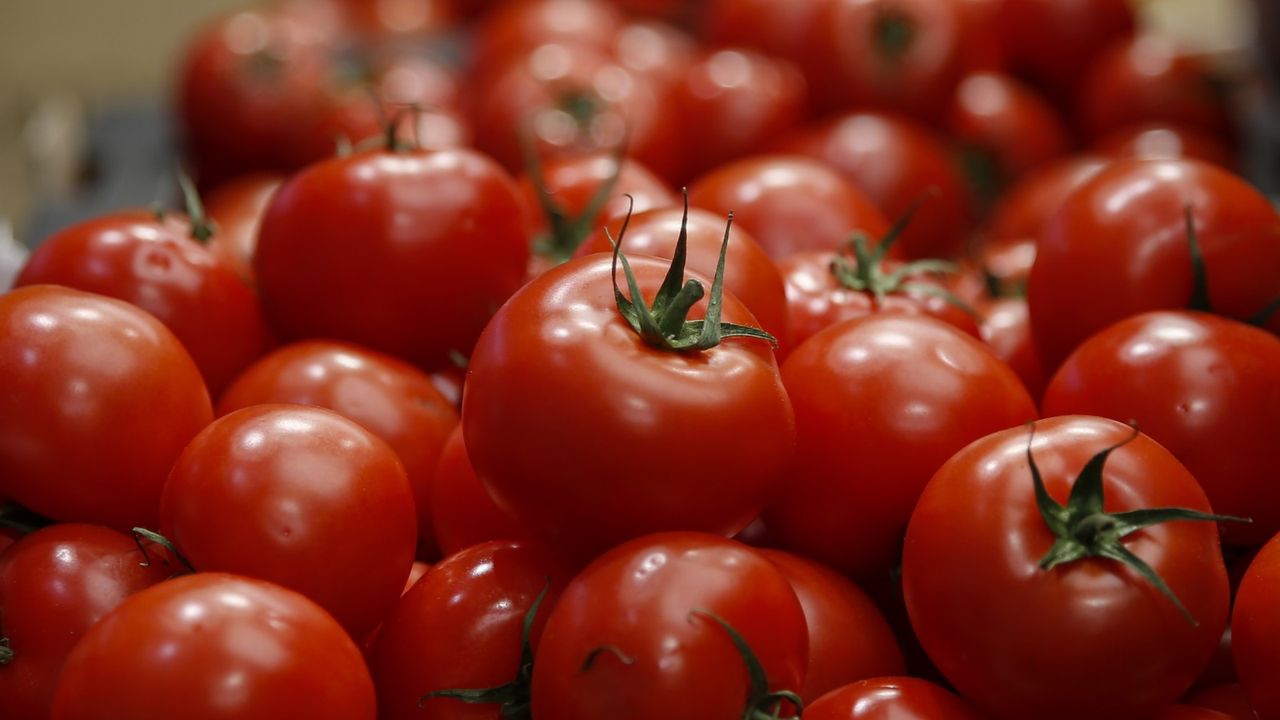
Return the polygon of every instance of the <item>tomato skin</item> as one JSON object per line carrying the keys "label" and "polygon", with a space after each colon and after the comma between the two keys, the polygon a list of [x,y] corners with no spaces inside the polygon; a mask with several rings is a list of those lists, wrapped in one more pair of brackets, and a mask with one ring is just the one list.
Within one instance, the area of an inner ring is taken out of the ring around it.
{"label": "tomato skin", "polygon": [[446,557],[487,541],[521,539],[530,534],[505,511],[498,507],[476,474],[467,454],[461,424],[457,424],[442,449],[431,493],[430,505],[436,541],[441,553]]}
{"label": "tomato skin", "polygon": [[58,675],[68,654],[87,630],[131,594],[164,580],[172,570],[154,553],[151,565],[130,536],[98,525],[61,524],[39,530],[18,540],[0,556],[0,625],[14,655],[12,661],[0,668],[0,696],[4,697],[6,717],[15,720],[35,720],[48,717]]}
{"label": "tomato skin", "polygon": [[765,523],[778,546],[825,563],[856,578],[872,578],[896,565],[908,517],[929,477],[956,451],[986,434],[1036,418],[1035,405],[1016,376],[977,340],[936,319],[885,314],[839,323],[816,334],[794,350],[783,366],[783,378],[796,412],[798,445],[787,475],[789,481],[764,514]]}
{"label": "tomato skin", "polygon": [[138,210],[110,214],[69,227],[48,238],[35,250],[15,282],[16,287],[39,284],[57,284],[131,302],[155,316],[179,338],[200,369],[212,395],[216,397],[237,374],[267,350],[272,341],[256,295],[231,268],[189,236],[191,227],[186,220],[174,217],[157,219],[154,213]]}
{"label": "tomato skin", "polygon": [[1093,144],[1093,151],[1112,157],[1135,157],[1157,159],[1190,158],[1212,163],[1231,170],[1237,163],[1235,155],[1229,145],[1219,137],[1191,127],[1169,122],[1158,122],[1123,126],[1105,134]]}
{"label": "tomato skin", "polygon": [[590,0],[524,0],[520,2],[505,2],[486,15],[477,28],[470,49],[473,75],[480,76],[539,46],[553,43],[581,47],[585,50],[608,52],[611,43],[623,27],[625,19],[618,9],[605,2]]}
{"label": "tomato skin", "polygon": [[784,155],[760,155],[726,164],[694,180],[689,187],[689,204],[723,216],[732,210],[735,214],[735,223],[746,229],[775,261],[804,250],[835,250],[844,245],[854,231],[863,231],[871,240],[879,240],[889,228],[889,223],[869,199],[829,167],[805,157]]}
{"label": "tomato skin", "polygon": [[1231,716],[1214,710],[1184,705],[1171,705],[1161,710],[1154,720],[1232,720]]}
{"label": "tomato skin", "polygon": [[1253,708],[1261,720],[1269,720],[1280,717],[1280,687],[1276,682],[1280,675],[1280,627],[1274,611],[1276,594],[1280,591],[1280,542],[1273,538],[1261,550],[1250,565],[1237,593],[1232,622],[1233,655],[1241,683]]}
{"label": "tomato skin", "polygon": [[1061,159],[1029,174],[1006,192],[994,207],[984,233],[989,244],[1039,238],[1048,222],[1074,191],[1108,165],[1108,159],[1093,155],[1076,155]]}
{"label": "tomato skin", "polygon": [[[1032,340],[1029,316],[1026,299],[1018,297],[988,299],[977,307],[982,317],[981,336],[994,355],[1009,365],[1019,377],[1033,399],[1042,398],[1049,379],[1036,353]],[[1046,415],[1065,414],[1046,411]]]}
{"label": "tomato skin", "polygon": [[[523,209],[513,181],[493,161],[476,152],[461,149],[430,152],[370,151],[317,163],[291,178],[276,194],[262,222],[255,267],[267,316],[285,339],[325,337],[354,342],[431,368],[447,365],[450,351],[467,354],[495,308],[522,284],[529,254]],[[431,318],[431,332],[409,332],[426,318]]]}
{"label": "tomato skin", "polygon": [[208,248],[217,258],[230,267],[251,287],[257,285],[252,265],[262,218],[275,192],[284,181],[284,176],[270,173],[256,173],[239,178],[220,186],[204,199],[206,215],[216,224],[216,231],[209,241]]}
{"label": "tomato skin", "polygon": [[1133,419],[1141,430],[1166,448],[1186,466],[1204,489],[1216,513],[1252,518],[1253,522],[1224,524],[1225,541],[1234,545],[1259,546],[1280,531],[1280,510],[1272,483],[1264,478],[1280,461],[1274,429],[1280,425],[1280,390],[1275,383],[1280,374],[1280,338],[1260,329],[1218,316],[1187,312],[1154,312],[1130,317],[1104,329],[1080,345],[1062,365],[1045,391],[1043,408],[1046,415],[1089,414],[1125,421]]}
{"label": "tomato skin", "polygon": [[86,720],[110,717],[137,720],[275,720],[288,717],[305,717],[317,720],[375,720],[375,690],[356,645],[327,613],[303,596],[267,582],[218,573],[199,573],[165,582],[131,596],[87,633],[68,659],[54,698],[53,720]]}
{"label": "tomato skin", "polygon": [[170,467],[188,441],[213,420],[209,396],[199,371],[175,336],[154,317],[127,303],[62,287],[31,286],[0,295],[0,407],[0,492],[35,512],[58,521],[99,523],[124,531],[138,525],[156,527],[162,487]]}
{"label": "tomato skin", "polygon": [[[533,716],[561,720],[636,720],[659,717],[675,720],[736,720],[742,717],[750,686],[744,661],[725,630],[708,617],[692,614],[696,610],[711,613],[726,621],[743,636],[764,668],[771,690],[798,688],[804,676],[808,651],[803,609],[786,579],[773,564],[745,546],[724,538],[680,531],[642,537],[613,549],[589,565],[568,585],[543,631],[533,678]],[[587,670],[582,669],[585,658],[602,645],[611,645],[633,661],[628,664],[606,651]]]}
{"label": "tomato skin", "polygon": [[996,19],[996,24],[1011,70],[1047,90],[1061,103],[1074,99],[1076,88],[1093,59],[1114,41],[1132,35],[1135,27],[1134,12],[1128,0],[1004,0]]}
{"label": "tomato skin", "polygon": [[856,682],[833,691],[806,708],[804,720],[942,720],[979,720],[979,716],[960,698],[934,684],[916,678],[887,676]]}
{"label": "tomato skin", "polygon": [[964,179],[952,161],[948,148],[934,132],[909,120],[887,114],[861,111],[844,115],[794,132],[784,137],[777,147],[778,151],[810,156],[834,168],[863,193],[888,217],[900,218],[917,202],[925,198],[898,242],[905,257],[912,258],[945,258],[960,254],[964,249],[973,224]]}
{"label": "tomato skin", "polygon": [[[470,460],[496,502],[522,524],[568,553],[588,556],[624,540],[662,530],[691,528],[731,535],[754,519],[778,481],[794,446],[794,417],[768,343],[734,337],[707,351],[681,354],[652,349],[625,321],[615,305],[610,256],[597,254],[574,260],[549,271],[524,287],[496,314],[472,354],[463,406],[464,437]],[[652,298],[667,271],[668,262],[637,256],[630,261],[645,299]],[[724,294],[723,321],[754,326],[754,319],[737,298]],[[672,447],[694,440],[699,450],[680,453],[679,462],[667,454]],[[573,443],[572,458],[565,455],[565,442]]]}
{"label": "tomato skin", "polygon": [[959,84],[949,113],[948,124],[951,136],[967,148],[988,154],[994,161],[1002,182],[1013,181],[1065,154],[1070,146],[1068,130],[1055,109],[1033,89],[1011,77],[1000,73],[978,73],[966,77]]}
{"label": "tomato skin", "polygon": [[804,609],[809,639],[808,667],[800,694],[807,704],[848,683],[868,678],[903,674],[903,659],[892,630],[872,601],[859,587],[832,569],[796,555],[774,550],[758,550],[760,554],[776,565],[790,583]]}
{"label": "tomato skin", "polygon": [[494,540],[468,548],[442,561],[402,598],[384,625],[370,662],[379,699],[380,720],[408,720],[425,716],[442,720],[498,720],[498,705],[468,705],[457,699],[433,698],[420,707],[419,699],[431,691],[447,689],[479,689],[499,686],[516,679],[520,664],[522,627],[528,612],[541,592],[548,591],[534,619],[531,641],[534,647],[562,589],[574,573],[559,560],[533,544]]}
{"label": "tomato skin", "polygon": [[[1038,564],[1055,540],[1037,509],[1027,457],[1028,428],[1018,427],[989,435],[961,450],[938,471],[922,495],[908,527],[903,564],[904,590],[912,624],[930,656],[961,693],[992,718],[1144,718],[1183,693],[1211,658],[1226,621],[1229,602],[1227,580],[1214,523],[1173,522],[1155,525],[1131,536],[1124,544],[1162,577],[1198,622],[1194,627],[1165,596],[1135,572],[1108,560],[1087,558],[1043,572]],[[1170,453],[1143,434],[1111,454],[1103,474],[1106,513],[1153,507],[1184,507],[1208,513],[1209,504],[1196,481]],[[1069,415],[1036,422],[1033,452],[1050,496],[1063,503],[1076,476],[1092,456],[1132,435],[1130,427],[1102,418]]]}
{"label": "tomato skin", "polygon": [[1259,716],[1252,708],[1243,688],[1238,682],[1214,687],[1197,692],[1185,701],[1191,706],[1215,710],[1224,714],[1235,720],[1258,720]]}
{"label": "tomato skin", "polygon": [[416,531],[412,492],[395,452],[379,438],[352,421],[322,408],[283,404],[253,406],[221,417],[195,438],[177,460],[164,491],[161,508],[161,531],[180,548],[196,568],[209,571],[234,572],[274,582],[306,595],[327,610],[356,638],[364,638],[395,606],[413,561]]}
{"label": "tomato skin", "polygon": [[[786,290],[779,269],[750,234],[736,223],[731,230],[725,263],[725,288],[745,305],[763,328],[779,340],[778,357],[783,358],[791,346],[789,335]],[[623,242],[623,249],[629,257],[643,255],[669,260],[673,257],[684,213],[678,208],[654,209],[632,216]],[[705,277],[714,277],[726,226],[726,218],[696,208],[689,211],[686,225],[688,269]],[[608,236],[598,231],[584,243],[579,254],[612,252]]]}
{"label": "tomato skin", "polygon": [[[1098,331],[1123,318],[1149,310],[1187,308],[1193,295],[1193,272],[1186,232],[1185,210],[1190,205],[1206,268],[1210,303],[1216,313],[1244,319],[1254,316],[1280,294],[1280,218],[1267,199],[1247,182],[1215,166],[1191,160],[1132,160],[1117,160],[1079,187],[1053,217],[1038,240],[1037,259],[1029,278],[1028,297],[1034,340],[1047,369],[1056,368],[1076,346]],[[1280,318],[1274,318],[1267,327],[1280,333]]]}

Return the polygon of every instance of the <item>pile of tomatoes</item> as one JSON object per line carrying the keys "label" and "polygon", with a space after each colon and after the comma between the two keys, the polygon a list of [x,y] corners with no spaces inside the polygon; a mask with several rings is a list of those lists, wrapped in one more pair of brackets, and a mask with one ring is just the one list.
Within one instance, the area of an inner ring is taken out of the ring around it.
{"label": "pile of tomatoes", "polygon": [[1124,0],[280,0],[218,18],[189,43],[175,93],[187,156],[183,211],[126,208],[44,237],[0,302],[0,706],[4,719],[822,720],[1276,720],[1280,710],[1280,214],[1230,166],[1239,153],[1232,104],[1206,62],[1140,31]]}

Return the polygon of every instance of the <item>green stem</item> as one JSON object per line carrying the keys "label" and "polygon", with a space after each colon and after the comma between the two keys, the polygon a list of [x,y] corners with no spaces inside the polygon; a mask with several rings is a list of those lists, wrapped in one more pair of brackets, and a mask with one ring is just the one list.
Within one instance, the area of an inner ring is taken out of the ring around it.
{"label": "green stem", "polygon": [[0,637],[0,666],[8,665],[14,658],[14,653],[11,648],[9,638],[5,637]]}
{"label": "green stem", "polygon": [[144,557],[143,566],[150,567],[152,563],[151,558],[142,540],[146,540],[164,547],[187,572],[192,573],[198,572],[194,566],[178,549],[174,543],[163,535],[142,527],[133,527],[131,534],[137,547]]}
{"label": "green stem", "polygon": [[1198,238],[1192,206],[1187,204],[1184,209],[1186,229],[1186,235],[1193,275],[1193,288],[1191,297],[1188,305],[1189,309],[1209,313],[1213,312],[1209,291],[1207,272],[1203,251]]}
{"label": "green stem", "polygon": [[178,180],[184,199],[186,210],[191,226],[191,236],[198,242],[204,246],[214,234],[214,227],[205,212],[199,193],[189,175],[179,168],[178,175]]}

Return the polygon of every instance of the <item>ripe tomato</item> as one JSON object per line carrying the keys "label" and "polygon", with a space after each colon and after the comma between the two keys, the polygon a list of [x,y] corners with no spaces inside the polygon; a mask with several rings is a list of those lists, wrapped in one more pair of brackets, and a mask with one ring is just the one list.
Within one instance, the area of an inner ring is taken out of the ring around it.
{"label": "ripe tomato", "polygon": [[[1010,366],[1018,376],[1034,400],[1041,398],[1048,382],[1048,377],[1036,353],[1032,339],[1028,310],[1025,298],[1017,297],[1002,297],[987,300],[979,304],[977,309],[982,318],[981,337],[993,354]],[[1050,415],[1063,413],[1045,412]]]}
{"label": "ripe tomato", "polygon": [[777,566],[790,583],[803,608],[808,630],[809,646],[808,667],[800,695],[808,703],[845,684],[867,678],[902,674],[904,670],[902,655],[891,629],[871,599],[856,585],[832,569],[798,556],[775,550],[759,550],[761,554]]}
{"label": "ripe tomato", "polygon": [[[439,720],[489,720],[523,706],[527,717],[531,666],[543,626],[574,571],[535,545],[495,540],[473,546],[440,562],[401,600],[383,626],[369,663],[378,692],[379,720],[410,720],[426,716]],[[419,702],[430,693],[445,690],[482,690],[512,684],[508,697],[494,693],[494,702],[470,704],[455,697],[435,697]],[[524,624],[538,602],[529,630],[528,649],[524,645]]]}
{"label": "ripe tomato", "polygon": [[617,9],[608,3],[592,0],[525,0],[521,2],[502,2],[480,22],[470,43],[470,57],[474,76],[481,76],[539,46],[554,43],[607,53],[615,37],[622,29],[626,18]]}
{"label": "ripe tomato", "polygon": [[1237,593],[1232,622],[1233,654],[1240,681],[1254,710],[1262,720],[1270,720],[1280,716],[1280,628],[1275,611],[1275,599],[1280,590],[1280,540],[1272,539],[1258,554],[1250,565]]}
{"label": "ripe tomato", "polygon": [[689,188],[689,201],[694,206],[723,216],[735,212],[735,221],[748,231],[774,260],[805,250],[835,250],[841,247],[853,232],[860,231],[873,238],[882,237],[890,225],[869,199],[828,166],[800,156],[766,155],[743,159],[720,167],[693,181]]}
{"label": "ripe tomato", "polygon": [[[764,340],[728,337],[715,346],[678,352],[654,346],[661,340],[642,338],[618,308],[612,257],[593,254],[556,267],[526,285],[493,317],[472,355],[462,408],[467,454],[496,502],[525,526],[572,555],[589,556],[624,540],[662,530],[691,528],[731,535],[749,524],[771,494],[794,447],[794,420],[771,348]],[[668,270],[668,262],[637,256],[630,264],[645,302],[654,297]],[[723,295],[723,321],[751,327],[755,320],[735,297]],[[663,449],[696,442],[697,451],[683,451],[674,463]],[[692,317],[702,317],[703,306],[699,303]]]}
{"label": "ripe tomato", "polygon": [[1259,716],[1252,708],[1243,688],[1238,682],[1206,689],[1195,693],[1186,700],[1187,705],[1215,710],[1224,714],[1234,720],[1258,720]]}
{"label": "ripe tomato", "polygon": [[1045,392],[1043,408],[1046,415],[1089,414],[1120,420],[1131,420],[1180,460],[1199,482],[1217,513],[1253,518],[1251,524],[1230,524],[1224,528],[1227,543],[1256,547],[1280,532],[1280,501],[1275,484],[1268,480],[1270,469],[1280,464],[1280,447],[1276,443],[1275,428],[1280,426],[1280,338],[1260,329],[1213,315],[1185,312],[1154,312],[1130,317],[1104,329],[1080,345],[1061,366]]}
{"label": "ripe tomato", "polygon": [[207,247],[221,262],[229,266],[252,288],[256,283],[252,267],[261,220],[272,197],[285,178],[281,175],[270,173],[258,173],[241,177],[219,187],[205,198],[205,211],[217,228]]}
{"label": "ripe tomato", "polygon": [[[798,688],[804,678],[808,651],[804,611],[786,579],[774,565],[750,549],[726,538],[683,532],[649,536],[621,545],[597,559],[569,584],[544,628],[533,673],[533,717],[561,720],[632,720],[661,717],[671,720],[733,720],[759,716],[745,711],[750,706],[769,713],[775,705],[769,694]],[[735,646],[735,632],[759,662],[759,671],[750,671],[743,652]]]}
{"label": "ripe tomato", "polygon": [[[951,136],[960,143],[972,161],[984,163],[979,167],[995,169],[996,191],[1066,153],[1070,144],[1068,131],[1055,109],[1033,89],[1011,77],[1000,73],[981,73],[968,76],[959,85],[947,120]],[[980,182],[975,182],[980,193],[987,190]],[[975,177],[975,181],[986,179]]]}
{"label": "ripe tomato", "polygon": [[[1149,310],[1187,308],[1192,302],[1194,283],[1186,212],[1189,207],[1206,268],[1209,302],[1217,313],[1248,320],[1280,295],[1280,218],[1266,197],[1243,180],[1215,166],[1191,160],[1132,160],[1117,160],[1082,185],[1067,199],[1039,238],[1036,262],[1029,277],[1028,300],[1036,348],[1047,369],[1057,367],[1078,344],[1113,322]],[[1280,333],[1280,317],[1277,313],[1267,327]]]}
{"label": "ripe tomato", "polygon": [[41,515],[64,522],[94,522],[125,530],[138,525],[156,527],[162,487],[171,466],[187,442],[213,420],[209,395],[197,368],[174,335],[154,317],[128,303],[63,287],[31,286],[0,295],[0,427],[0,492]]}
{"label": "ripe tomato", "polygon": [[1023,423],[1036,416],[1034,403],[1011,370],[993,356],[978,340],[931,318],[876,315],[832,325],[796,348],[783,366],[783,377],[796,412],[798,446],[787,475],[788,481],[764,514],[765,524],[779,546],[826,563],[854,577],[871,578],[890,571],[899,557],[902,535],[915,503],[930,476],[955,452],[986,434]]}
{"label": "ripe tomato", "polygon": [[1092,150],[1110,157],[1134,157],[1154,159],[1167,159],[1190,158],[1212,163],[1228,169],[1235,167],[1236,157],[1229,145],[1218,136],[1186,126],[1165,122],[1124,126],[1106,133],[1093,144]]}
{"label": "ripe tomato", "polygon": [[161,509],[162,532],[201,570],[234,572],[268,580],[302,593],[325,608],[357,638],[362,638],[384,618],[399,597],[413,560],[416,534],[412,492],[393,450],[370,432],[338,414],[318,408],[295,405],[257,405],[222,417],[197,436],[179,457],[165,486]]}
{"label": "ripe tomato", "polygon": [[419,540],[419,556],[436,557],[430,500],[431,488],[445,441],[458,422],[457,410],[436,390],[430,376],[400,360],[347,344],[328,341],[304,341],[280,348],[255,363],[230,386],[216,408],[220,416],[254,405],[274,403],[290,403],[323,407],[355,421],[390,445],[403,465],[414,496]]}
{"label": "ripe tomato", "polygon": [[[1228,585],[1215,524],[1187,522],[1186,512],[1162,512],[1170,507],[1209,512],[1204,492],[1174,456],[1146,436],[1111,420],[1071,415],[1039,421],[1033,428],[1017,427],[984,437],[953,456],[929,482],[910,520],[903,559],[904,590],[912,624],[929,655],[957,689],[992,719],[1145,718],[1184,692],[1208,662],[1220,638],[1228,610]],[[1155,575],[1144,578],[1140,565]]]}
{"label": "ripe tomato", "polygon": [[130,302],[158,318],[182,343],[199,368],[212,395],[216,398],[236,375],[266,351],[271,341],[258,299],[236,272],[195,239],[197,232],[186,219],[139,210],[109,214],[69,227],[51,236],[34,251],[14,285],[58,284]]}
{"label": "ripe tomato", "polygon": [[987,242],[996,243],[1038,239],[1049,220],[1073,192],[1107,165],[1108,159],[1091,155],[1075,155],[1059,160],[1031,173],[1012,187],[995,205],[984,232]]}
{"label": "ripe tomato", "polygon": [[520,539],[528,536],[528,531],[524,529],[505,511],[499,508],[475,473],[465,447],[462,428],[460,423],[452,431],[441,453],[429,504],[436,541],[441,553],[446,557],[486,541]]}
{"label": "ripe tomato", "polygon": [[964,179],[952,161],[948,148],[932,131],[908,120],[885,114],[856,112],[797,131],[783,138],[777,149],[815,158],[834,168],[871,200],[887,217],[900,218],[924,198],[910,225],[904,230],[900,242],[903,254],[909,258],[952,257],[964,251],[973,224]]}
{"label": "ripe tomato", "polygon": [[1231,716],[1224,713],[1209,709],[1184,705],[1170,705],[1163,709],[1155,716],[1155,720],[1232,720]]}
{"label": "ripe tomato", "polygon": [[[473,151],[459,149],[430,152],[372,150],[315,164],[291,178],[276,194],[263,220],[254,266],[268,317],[286,339],[324,337],[350,341],[430,367],[443,367],[452,351],[466,355],[495,308],[522,284],[529,254],[522,207],[513,181],[493,161]],[[429,330],[417,329],[429,318]]]}
{"label": "ripe tomato", "polygon": [[806,708],[804,720],[979,720],[979,716],[959,697],[927,681],[906,677],[881,677],[856,682],[833,691]]}
{"label": "ripe tomato", "polygon": [[[746,47],[798,63],[810,78],[818,80],[820,85],[829,86],[835,83],[835,68],[822,63],[821,53],[815,53],[815,40],[820,29],[819,17],[832,0],[789,0],[783,3],[772,0],[706,0],[703,15],[703,35],[712,46]],[[823,70],[830,75],[824,77],[818,74]]]}
{"label": "ripe tomato", "polygon": [[373,720],[376,716],[374,687],[358,649],[338,624],[318,606],[301,595],[263,581],[217,573],[200,573],[168,581],[133,595],[89,631],[69,656],[54,697],[53,720],[96,720],[107,717],[135,720],[225,720],[276,720],[296,717],[317,720]]}
{"label": "ripe tomato", "polygon": [[684,71],[697,60],[700,50],[696,40],[683,30],[665,22],[639,20],[630,22],[614,37],[612,51],[619,64],[636,74],[651,78],[662,87],[674,87],[679,81]]}
{"label": "ripe tomato", "polygon": [[1075,89],[1094,58],[1113,41],[1130,36],[1134,32],[1135,20],[1132,4],[1126,0],[1004,0],[996,19],[996,26],[1011,69],[1049,92],[1054,99],[1065,105],[1074,99]]}
{"label": "ripe tomato", "polygon": [[159,554],[144,555],[130,536],[99,526],[61,523],[27,535],[0,555],[0,631],[12,656],[0,666],[0,697],[4,697],[5,717],[15,720],[35,720],[48,717],[57,680],[67,655],[87,630],[131,594],[164,580],[173,569],[162,563]]}

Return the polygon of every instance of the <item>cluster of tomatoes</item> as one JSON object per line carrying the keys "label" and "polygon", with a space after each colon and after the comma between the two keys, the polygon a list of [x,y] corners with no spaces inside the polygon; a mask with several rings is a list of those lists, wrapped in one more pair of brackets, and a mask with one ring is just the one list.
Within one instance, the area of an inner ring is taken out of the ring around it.
{"label": "cluster of tomatoes", "polygon": [[1124,0],[282,0],[220,18],[189,44],[177,95],[193,180],[182,177],[186,211],[122,210],[43,238],[0,304],[0,692],[5,720],[83,719],[814,720],[1276,720],[1280,710],[1280,320],[1280,214],[1230,167],[1236,144],[1228,104],[1204,64],[1163,39],[1138,34]]}

